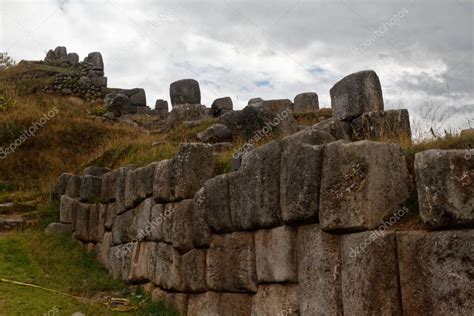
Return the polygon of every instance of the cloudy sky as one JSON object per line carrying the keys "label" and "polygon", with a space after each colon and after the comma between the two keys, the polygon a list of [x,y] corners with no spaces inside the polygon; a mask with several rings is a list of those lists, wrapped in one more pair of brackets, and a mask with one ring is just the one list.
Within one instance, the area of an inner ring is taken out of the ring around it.
{"label": "cloudy sky", "polygon": [[252,96],[267,99],[285,98],[292,99],[300,92],[314,91],[319,94],[321,107],[330,107],[329,89],[344,76],[360,70],[373,69],[378,73],[383,89],[386,109],[409,108],[412,119],[412,127],[416,134],[418,128],[432,126],[436,129],[474,127],[473,36],[473,22],[474,8],[472,0],[419,0],[397,1],[382,0],[348,1],[317,0],[257,1],[222,0],[208,1],[184,0],[163,1],[65,0],[0,0],[1,35],[0,50],[7,51],[15,59],[39,60],[44,58],[47,50],[60,45],[66,46],[69,52],[77,52],[81,59],[90,51],[99,51],[103,55],[109,86],[125,88],[142,87],[146,90],[148,103],[152,108],[157,98],[169,99],[169,84],[177,79],[194,78],[200,82],[203,103],[209,106],[216,97],[232,96],[235,108],[242,108]]}

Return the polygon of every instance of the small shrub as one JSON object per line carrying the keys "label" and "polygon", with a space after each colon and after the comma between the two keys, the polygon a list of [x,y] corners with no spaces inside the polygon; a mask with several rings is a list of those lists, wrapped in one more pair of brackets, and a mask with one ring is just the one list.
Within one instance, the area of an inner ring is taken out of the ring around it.
{"label": "small shrub", "polygon": [[17,104],[16,100],[13,99],[6,95],[5,91],[0,91],[0,112],[5,112],[10,110],[17,105]]}
{"label": "small shrub", "polygon": [[90,115],[101,116],[107,113],[107,108],[103,105],[94,105],[89,112]]}

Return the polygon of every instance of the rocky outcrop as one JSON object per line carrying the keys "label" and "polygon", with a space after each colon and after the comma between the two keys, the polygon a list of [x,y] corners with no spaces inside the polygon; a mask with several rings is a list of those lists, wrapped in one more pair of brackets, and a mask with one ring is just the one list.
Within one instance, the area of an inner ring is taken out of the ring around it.
{"label": "rocky outcrop", "polygon": [[319,102],[317,93],[313,92],[309,92],[305,93],[302,93],[297,95],[294,99],[294,112],[313,112],[319,109]]}
{"label": "rocky outcrop", "polygon": [[211,113],[213,117],[218,117],[227,112],[233,110],[233,103],[231,98],[229,97],[225,97],[221,98],[215,99],[211,106]]}

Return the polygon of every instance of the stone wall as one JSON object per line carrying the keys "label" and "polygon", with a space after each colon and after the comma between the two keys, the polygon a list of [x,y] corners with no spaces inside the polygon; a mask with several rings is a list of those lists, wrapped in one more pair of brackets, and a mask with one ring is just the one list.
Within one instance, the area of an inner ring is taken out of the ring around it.
{"label": "stone wall", "polygon": [[[57,193],[60,198],[60,220],[89,251],[95,251],[98,259],[114,276],[132,284],[142,284],[154,297],[176,307],[185,315],[467,315],[474,311],[473,289],[474,197],[474,160],[465,158],[464,151],[426,151],[416,155],[413,175],[399,146],[368,141],[353,142],[337,141],[327,132],[309,128],[279,141],[270,143],[245,154],[240,169],[234,172],[213,177],[214,161],[211,146],[203,144],[183,144],[175,158],[158,162],[139,168],[131,166],[111,171],[90,169],[82,177],[63,173],[58,182]],[[416,218],[413,196],[419,196],[418,206],[423,226],[400,225],[409,217]]]}

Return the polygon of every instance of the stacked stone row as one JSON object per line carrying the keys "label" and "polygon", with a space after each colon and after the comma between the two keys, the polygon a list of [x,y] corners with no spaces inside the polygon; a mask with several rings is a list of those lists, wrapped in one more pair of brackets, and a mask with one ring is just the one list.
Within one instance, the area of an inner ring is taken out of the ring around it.
{"label": "stacked stone row", "polygon": [[[129,283],[144,284],[153,296],[175,306],[185,315],[361,315],[470,314],[474,308],[471,291],[474,286],[472,277],[474,257],[471,246],[474,240],[473,228],[474,176],[474,160],[466,159],[464,151],[428,151],[417,154],[415,161],[416,187],[411,178],[404,155],[398,145],[364,141],[356,142],[336,141],[332,135],[318,129],[307,129],[277,142],[270,143],[245,154],[239,170],[211,178],[214,161],[210,147],[202,144],[184,144],[175,158],[151,164],[142,168],[128,167],[109,172],[102,176],[62,176],[63,189],[61,200],[61,221],[72,225],[75,237],[97,253],[98,259],[116,276]],[[428,230],[396,231],[390,229],[406,211],[404,207],[417,190],[420,214]]]}

